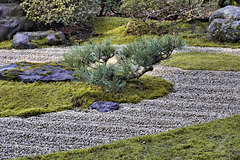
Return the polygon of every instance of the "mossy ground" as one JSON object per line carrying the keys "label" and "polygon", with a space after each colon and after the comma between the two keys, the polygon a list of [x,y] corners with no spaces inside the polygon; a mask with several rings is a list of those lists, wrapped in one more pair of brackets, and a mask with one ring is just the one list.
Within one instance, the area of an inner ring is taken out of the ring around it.
{"label": "mossy ground", "polygon": [[93,102],[98,101],[109,101],[121,103],[136,103],[143,99],[151,99],[163,96],[173,89],[173,84],[162,79],[150,76],[144,76],[137,80],[131,80],[125,88],[123,88],[121,92],[112,94],[114,93],[105,92],[102,88],[91,85],[81,82],[56,82],[48,83],[38,82],[32,83],[12,82],[0,80],[0,117],[11,116],[21,116],[26,117],[30,116],[37,115],[44,113],[60,111],[70,109],[77,107],[84,109],[88,108]]}
{"label": "mossy ground", "polygon": [[[133,22],[132,18],[112,17],[96,17],[94,21],[93,30],[88,39],[85,40],[88,42],[93,42],[98,43],[107,40],[111,39],[113,44],[125,44],[133,42],[136,39],[142,36],[151,35],[160,36],[164,34],[180,34],[185,41],[186,45],[192,46],[211,47],[223,47],[236,48],[240,48],[240,43],[216,42],[208,40],[206,36],[208,26],[210,22],[202,22],[198,21],[188,22],[177,22],[177,23],[169,21],[160,22],[154,21],[150,22],[150,24],[154,24],[157,29],[155,31],[151,25],[146,25],[140,22]],[[11,40],[9,41],[0,42],[0,49],[7,48],[7,49],[11,48]],[[39,41],[34,43],[36,43],[38,47],[48,47],[41,44],[45,41]],[[81,44],[85,44],[84,42]],[[78,43],[78,41],[75,42]]]}
{"label": "mossy ground", "polygon": [[240,56],[236,56],[219,53],[215,53],[195,52],[190,52],[188,53],[180,53],[172,54],[170,59],[161,62],[161,64],[169,66],[176,67],[189,70],[205,70],[224,71],[240,71]]}
{"label": "mossy ground", "polygon": [[127,28],[126,27],[128,23],[132,21],[130,18],[114,17],[97,17],[94,22],[93,31],[93,32],[90,37],[87,41],[89,42],[93,42],[98,43],[102,42],[102,41],[111,39],[111,40],[113,44],[124,44],[131,43],[134,39],[139,38],[139,36],[135,36],[133,35],[127,36],[126,33]]}
{"label": "mossy ground", "polygon": [[223,47],[236,48],[240,48],[240,43],[216,42],[208,40],[206,36],[208,26],[210,22],[191,21],[193,22],[173,22],[169,21],[159,22],[153,21],[148,24],[154,24],[157,29],[158,30],[154,30],[151,26],[144,25],[146,24],[139,22],[133,22],[130,18],[114,17],[97,17],[94,24],[93,34],[87,41],[93,41],[98,43],[104,41],[102,40],[111,39],[114,44],[125,44],[129,43],[138,38],[142,36],[151,35],[160,36],[164,34],[180,34],[183,38],[186,44],[190,46],[213,47]]}
{"label": "mossy ground", "polygon": [[33,160],[31,159],[60,160],[96,160],[128,159],[130,160],[134,159],[155,160],[167,159],[176,160],[183,159],[190,160],[197,160],[224,159],[235,160],[240,159],[240,115],[215,121],[209,123],[185,127],[161,133],[157,135],[148,135],[125,140],[117,141],[111,144],[107,144],[99,146],[95,146],[87,149],[82,149],[63,152],[54,153],[46,155],[23,158],[18,158],[18,160]]}

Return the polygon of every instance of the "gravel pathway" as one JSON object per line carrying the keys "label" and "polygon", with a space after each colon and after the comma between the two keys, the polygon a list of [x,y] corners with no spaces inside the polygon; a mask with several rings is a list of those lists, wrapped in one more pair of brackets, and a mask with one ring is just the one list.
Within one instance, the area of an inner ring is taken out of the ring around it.
{"label": "gravel pathway", "polygon": [[[79,148],[84,148],[92,146],[111,142],[116,140],[149,134],[156,134],[160,132],[185,126],[198,123],[202,123],[235,115],[240,113],[240,72],[210,71],[190,71],[177,68],[156,65],[153,71],[148,74],[164,78],[174,83],[174,91],[163,98],[152,100],[144,100],[136,104],[121,104],[121,108],[117,111],[110,113],[100,113],[94,110],[88,111],[70,110],[61,112],[45,114],[35,117],[24,118],[14,117],[8,117],[0,118],[0,159],[5,159],[32,155],[49,153],[62,150],[69,150]],[[27,54],[38,54],[37,52],[23,51],[19,51],[18,55],[30,56]],[[240,50],[239,50],[233,53],[239,56]],[[63,53],[57,52],[56,49],[51,49],[59,54]],[[0,56],[4,53],[1,49]]]}

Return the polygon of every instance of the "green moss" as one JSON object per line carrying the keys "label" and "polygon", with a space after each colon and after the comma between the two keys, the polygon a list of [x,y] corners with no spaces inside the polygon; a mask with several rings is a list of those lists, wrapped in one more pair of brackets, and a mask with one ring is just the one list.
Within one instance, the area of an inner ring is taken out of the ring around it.
{"label": "green moss", "polygon": [[88,41],[94,41],[95,43],[99,43],[105,40],[107,40],[111,39],[113,44],[124,44],[132,42],[135,39],[140,37],[142,35],[131,35],[127,36],[127,24],[132,21],[130,18],[114,17],[97,17],[94,22],[93,32]]}
{"label": "green moss", "polygon": [[15,69],[11,69],[10,71],[23,72],[25,70],[18,68],[13,68]]}
{"label": "green moss", "polygon": [[12,41],[13,40],[8,40],[0,42],[0,49],[11,49]]}
{"label": "green moss", "polygon": [[19,72],[23,72],[24,70],[19,68],[15,68],[7,71],[2,71],[2,73],[5,73],[7,78],[5,79],[8,80],[17,80],[17,75],[18,77]]}
{"label": "green moss", "polygon": [[39,74],[43,76],[44,76],[52,74],[52,71],[48,71],[44,73]]}
{"label": "green moss", "polygon": [[58,66],[58,63],[56,62],[52,62],[47,65],[51,66]]}
{"label": "green moss", "polygon": [[36,70],[34,69],[39,68],[51,62],[43,63],[35,63],[23,61],[15,63],[20,67],[28,67],[25,69],[30,70]]}
{"label": "green moss", "polygon": [[29,83],[15,82],[11,82],[0,80],[0,84],[1,88],[0,93],[0,117],[11,116],[30,116],[45,113],[65,110],[68,109],[73,109],[74,107],[87,108],[95,101],[111,101],[121,103],[136,103],[143,99],[151,99],[164,96],[173,88],[173,84],[162,79],[158,79],[157,77],[148,76],[144,76],[137,80],[131,80],[127,86],[123,88],[121,92],[113,94],[105,91],[99,87],[80,82],[57,82],[47,83],[39,82]]}
{"label": "green moss", "polygon": [[41,39],[37,39],[37,40],[30,39],[30,43],[36,45],[38,49],[39,48],[43,48],[41,47],[45,45],[49,42],[48,41],[46,36]]}
{"label": "green moss", "polygon": [[39,75],[45,76],[48,74],[46,73],[42,73]]}
{"label": "green moss", "polygon": [[177,67],[190,70],[205,70],[224,71],[240,71],[240,56],[236,56],[223,54],[212,53],[196,52],[190,52],[188,53],[179,53],[173,54],[171,55],[171,59],[166,60],[161,62],[161,64],[174,67]]}
{"label": "green moss", "polygon": [[22,67],[26,67],[27,70],[34,70],[38,68],[40,68],[42,69],[40,70],[45,71],[48,67],[46,66],[45,68],[41,68],[42,67],[45,65],[52,66],[57,66],[53,68],[56,69],[57,69],[56,67],[58,66],[66,69],[71,70],[71,68],[67,68],[64,64],[60,63],[59,65],[57,62],[48,61],[50,62],[42,63],[35,63],[23,61],[19,62],[17,62],[17,64],[20,68]]}
{"label": "green moss", "polygon": [[52,71],[47,71],[46,74],[52,74]]}
{"label": "green moss", "polygon": [[162,159],[175,159],[173,160],[182,159],[192,160],[227,159],[236,160],[240,158],[240,122],[240,115],[236,116],[203,124],[190,126],[161,133],[157,135],[148,135],[114,142],[111,144],[107,144],[96,146],[86,149],[81,149],[36,156],[34,157],[18,158],[18,160],[31,160],[29,159],[54,160],[58,159],[65,160],[83,160],[102,159],[106,160],[119,159],[142,159],[146,160],[155,159],[161,160]]}
{"label": "green moss", "polygon": [[155,35],[170,34],[180,34],[183,38],[186,44],[190,46],[213,47],[223,47],[236,48],[240,48],[240,43],[217,42],[211,41],[206,37],[207,30],[209,23],[207,22],[194,21],[192,22],[178,22],[174,23],[170,21],[161,22],[153,21],[153,24],[157,24],[159,32],[154,31],[152,27],[148,26],[143,23],[137,24],[133,23],[131,19],[127,18],[111,17],[97,17],[94,23],[94,31],[91,37],[87,41],[95,41],[97,44],[107,39],[111,39],[113,42],[113,44],[126,44],[131,42],[138,38],[147,34]]}
{"label": "green moss", "polygon": [[114,17],[97,17],[94,22],[93,30],[93,34],[105,34],[105,32],[107,32],[122,26],[128,25],[127,24],[132,21],[130,18]]}

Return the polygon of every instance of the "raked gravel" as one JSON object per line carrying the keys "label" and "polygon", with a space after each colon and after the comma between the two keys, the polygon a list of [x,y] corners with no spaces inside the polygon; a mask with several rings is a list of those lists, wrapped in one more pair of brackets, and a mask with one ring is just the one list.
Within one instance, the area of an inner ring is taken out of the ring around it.
{"label": "raked gravel", "polygon": [[[164,131],[194,124],[203,123],[235,115],[240,114],[240,72],[212,71],[183,70],[178,68],[156,65],[153,71],[147,74],[154,75],[170,81],[174,83],[174,91],[165,97],[152,100],[144,100],[136,104],[121,104],[121,108],[117,111],[109,113],[100,113],[94,110],[70,110],[54,113],[44,114],[27,118],[13,117],[8,117],[0,118],[0,159],[16,158],[22,156],[29,156],[79,148],[86,148],[92,146],[111,142],[117,140],[149,134],[157,134]],[[49,48],[47,49],[25,50],[0,50],[0,66],[4,65],[17,61],[25,60],[34,62],[54,60],[58,60],[61,54],[70,48]],[[233,49],[190,47],[186,47],[184,51],[191,51],[195,49],[195,51],[205,51],[240,55],[240,49],[231,50]]]}
{"label": "raked gravel", "polygon": [[[41,62],[56,61],[61,59],[62,58],[62,54],[69,52],[73,47],[51,47],[53,48],[33,49],[24,50],[10,49],[12,50],[4,49],[0,49],[0,67],[9,64],[21,61],[37,62]],[[223,53],[227,54],[238,55],[240,56],[240,49],[223,48],[209,47],[196,47],[188,46],[181,50],[174,51],[174,53],[179,52],[186,52],[197,51],[201,52],[218,53]],[[120,47],[122,46],[121,44]]]}

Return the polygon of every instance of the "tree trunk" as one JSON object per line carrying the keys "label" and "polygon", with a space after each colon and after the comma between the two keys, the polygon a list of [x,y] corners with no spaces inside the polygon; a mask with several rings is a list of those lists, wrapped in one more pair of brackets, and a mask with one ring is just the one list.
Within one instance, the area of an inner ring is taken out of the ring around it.
{"label": "tree trunk", "polygon": [[103,14],[105,7],[105,3],[103,2],[102,1],[101,8],[99,15],[100,17],[105,16]]}

